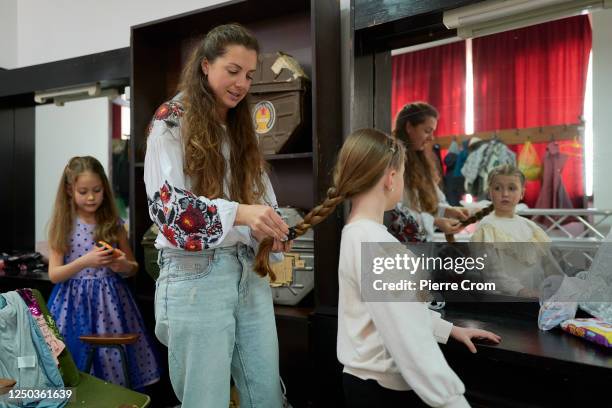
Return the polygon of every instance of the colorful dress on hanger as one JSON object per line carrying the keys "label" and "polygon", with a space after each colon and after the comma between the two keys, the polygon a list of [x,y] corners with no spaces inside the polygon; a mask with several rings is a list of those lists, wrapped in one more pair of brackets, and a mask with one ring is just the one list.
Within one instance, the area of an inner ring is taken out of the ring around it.
{"label": "colorful dress on hanger", "polygon": [[559,145],[555,142],[550,142],[547,147],[543,165],[544,170],[541,190],[535,208],[572,208],[574,207],[563,183],[562,174],[564,168],[568,157],[560,152]]}
{"label": "colorful dress on hanger", "polygon": [[[85,268],[68,280],[55,285],[48,302],[49,311],[53,316],[69,350],[72,355],[79,370],[84,371],[90,347],[79,340],[79,336],[90,334],[111,334],[134,333],[140,334],[138,341],[125,347],[128,360],[128,368],[131,387],[137,389],[158,381],[160,376],[157,353],[150,337],[147,333],[142,317],[128,286],[122,277],[107,267]],[[120,354],[115,348],[98,348],[94,354],[93,364],[91,374],[106,381],[125,386],[124,376]],[[93,248],[95,225],[87,224],[77,219],[70,241],[69,251],[64,257],[65,264],[73,261],[89,252]]]}

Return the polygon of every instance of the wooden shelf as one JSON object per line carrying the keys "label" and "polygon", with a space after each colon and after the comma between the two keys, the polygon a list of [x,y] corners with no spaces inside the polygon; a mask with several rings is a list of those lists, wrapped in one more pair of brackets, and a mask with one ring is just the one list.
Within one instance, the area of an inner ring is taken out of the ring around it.
{"label": "wooden shelf", "polygon": [[306,152],[304,153],[296,153],[280,154],[266,155],[264,156],[265,160],[269,161],[284,160],[301,159],[312,158],[314,153],[310,152]]}
{"label": "wooden shelf", "polygon": [[561,125],[538,127],[480,132],[468,135],[458,135],[435,137],[434,142],[438,144],[444,149],[448,148],[454,139],[458,144],[465,140],[473,137],[477,137],[483,140],[490,140],[496,138],[504,143],[508,145],[525,144],[528,140],[534,143],[545,143],[555,141],[579,139],[580,135],[579,128],[582,124],[570,124],[566,125]]}

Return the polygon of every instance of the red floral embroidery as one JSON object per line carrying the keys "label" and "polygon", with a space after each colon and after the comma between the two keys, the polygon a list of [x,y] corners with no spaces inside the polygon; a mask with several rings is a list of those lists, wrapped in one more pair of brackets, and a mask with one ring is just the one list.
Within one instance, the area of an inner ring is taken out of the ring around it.
{"label": "red floral embroidery", "polygon": [[425,234],[419,226],[419,225],[412,215],[399,210],[396,207],[391,213],[391,224],[388,229],[390,233],[402,243],[425,242]]}
{"label": "red floral embroidery", "polygon": [[162,120],[168,117],[170,111],[169,107],[167,103],[164,103],[157,109],[154,115],[154,118],[158,120]]}
{"label": "red floral embroidery", "polygon": [[190,204],[189,205],[182,214],[178,217],[177,223],[182,230],[189,234],[200,232],[206,225],[206,221],[201,211],[199,211]]}
{"label": "red floral embroidery", "polygon": [[165,120],[172,116],[179,118],[183,116],[184,110],[180,103],[176,101],[168,101],[161,105],[156,111],[154,115],[154,120]]}
{"label": "red floral embroidery", "polygon": [[170,227],[166,225],[163,225],[163,227],[162,232],[164,236],[172,245],[177,246],[178,246],[178,244],[175,238],[175,231]]}
{"label": "red floral embroidery", "polygon": [[160,197],[163,203],[166,204],[169,202],[171,195],[171,194],[167,185],[164,185],[160,190]]}
{"label": "red floral embroidery", "polygon": [[187,190],[175,187],[166,182],[152,197],[148,199],[150,217],[158,226],[163,235],[172,245],[192,251],[199,251],[217,242],[223,235],[223,229],[217,206],[211,202],[197,197]]}
{"label": "red floral embroidery", "polygon": [[185,250],[190,251],[198,251],[202,250],[202,245],[201,241],[197,238],[190,236],[188,236],[185,245]]}

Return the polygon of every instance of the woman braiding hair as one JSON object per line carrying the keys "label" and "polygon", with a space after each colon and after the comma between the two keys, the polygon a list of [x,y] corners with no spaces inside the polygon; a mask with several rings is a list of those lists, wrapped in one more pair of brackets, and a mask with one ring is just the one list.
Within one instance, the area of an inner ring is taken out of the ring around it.
{"label": "woman braiding hair", "polygon": [[[486,207],[475,213],[466,219],[460,222],[462,229],[467,226],[477,222],[494,211],[494,204],[490,204],[490,205]],[[454,243],[455,241],[454,234],[445,234],[446,241],[449,243]]]}
{"label": "woman braiding hair", "polygon": [[[383,176],[389,168],[398,169],[403,166],[405,151],[402,143],[380,131],[366,128],[358,130],[348,136],[339,153],[333,174],[333,186],[328,189],[326,199],[307,214],[302,222],[289,229],[288,239],[292,240],[304,234],[311,228],[323,221],[340,203],[372,188]],[[269,255],[273,247],[273,239],[266,238],[260,244],[259,250],[254,263],[254,269],[261,276],[269,275],[272,282],[276,278],[269,265]]]}

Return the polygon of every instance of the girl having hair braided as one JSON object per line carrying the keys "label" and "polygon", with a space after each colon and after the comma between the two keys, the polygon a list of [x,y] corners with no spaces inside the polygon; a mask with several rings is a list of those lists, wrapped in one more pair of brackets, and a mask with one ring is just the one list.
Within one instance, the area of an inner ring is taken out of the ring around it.
{"label": "girl having hair braided", "polygon": [[[402,197],[404,182],[404,164],[405,150],[402,142],[374,129],[360,129],[348,136],[339,153],[333,176],[333,187],[329,189],[325,201],[310,212],[300,224],[290,229],[290,240],[324,220],[343,200],[350,200],[350,213],[342,233],[338,270],[339,290],[337,351],[339,360],[344,366],[343,382],[347,406],[358,407],[401,405],[419,406],[419,397],[431,406],[469,407],[463,396],[465,386],[447,364],[435,340],[446,342],[449,336],[464,343],[472,352],[476,351],[471,339],[477,337],[499,342],[499,336],[483,330],[457,327],[443,320],[437,312],[430,311],[424,303],[417,300],[406,302],[365,302],[361,295],[361,243],[374,242],[398,243],[383,224],[384,212],[393,208]],[[261,245],[255,266],[260,274],[269,273],[267,252],[271,246],[270,242]]]}
{"label": "girl having hair braided", "polygon": [[495,243],[495,252],[492,245],[481,245],[480,248],[486,250],[497,257],[495,262],[489,261],[488,278],[496,282],[496,287],[502,294],[529,297],[537,297],[539,284],[545,276],[551,273],[557,274],[558,267],[548,249],[549,237],[537,224],[530,220],[516,214],[516,206],[524,196],[525,186],[525,177],[519,169],[512,165],[505,165],[494,168],[488,175],[488,189],[492,204],[489,208],[494,210],[482,218],[478,228],[471,237],[471,243]]}
{"label": "girl having hair braided", "polygon": [[[333,175],[334,186],[329,189],[325,201],[309,212],[301,223],[289,229],[288,239],[292,240],[304,234],[307,230],[323,221],[343,201],[372,188],[388,168],[400,169],[399,163],[403,164],[404,146],[385,134],[374,129],[365,129],[356,130],[346,140],[339,154]],[[276,279],[269,265],[269,256],[273,243],[272,238],[261,241],[254,265],[255,271],[262,276],[270,275],[272,281]]]}

